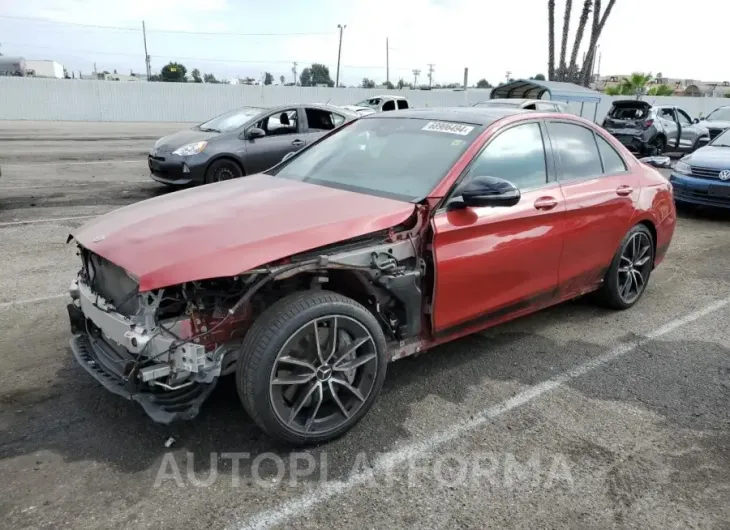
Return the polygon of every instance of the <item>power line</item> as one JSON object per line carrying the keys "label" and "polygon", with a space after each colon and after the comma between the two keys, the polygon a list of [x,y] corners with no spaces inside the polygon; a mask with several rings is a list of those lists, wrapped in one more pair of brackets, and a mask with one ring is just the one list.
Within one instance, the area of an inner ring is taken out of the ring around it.
{"label": "power line", "polygon": [[[227,36],[299,36],[322,35],[331,35],[336,32],[295,32],[273,33],[246,33],[224,32],[211,32],[176,30],[165,30],[147,29],[147,33],[185,34],[192,35]],[[139,33],[142,31],[138,28],[101,25],[77,23],[38,18],[3,15],[0,15],[0,19],[7,19],[28,21],[88,28],[124,31]]]}

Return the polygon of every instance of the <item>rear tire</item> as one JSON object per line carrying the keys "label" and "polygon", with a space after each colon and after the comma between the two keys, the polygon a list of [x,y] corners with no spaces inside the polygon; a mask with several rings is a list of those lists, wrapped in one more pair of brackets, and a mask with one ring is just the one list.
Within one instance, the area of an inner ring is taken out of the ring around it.
{"label": "rear tire", "polygon": [[607,271],[602,288],[597,293],[600,301],[603,305],[612,309],[623,310],[632,307],[641,297],[644,293],[650,277],[654,262],[655,244],[651,233],[645,225],[639,224],[631,228],[622,241]]}
{"label": "rear tire", "polygon": [[652,147],[651,152],[652,150],[652,156],[659,156],[663,154],[666,148],[666,142],[664,138],[660,136],[657,136],[654,141]]}
{"label": "rear tire", "polygon": [[239,357],[236,374],[238,392],[245,409],[259,427],[273,438],[297,445],[314,444],[332,440],[342,435],[359,422],[369,410],[380,392],[385,377],[387,361],[385,336],[374,315],[354,300],[333,292],[319,290],[298,292],[280,299],[258,317],[246,335]]}
{"label": "rear tire", "polygon": [[220,159],[215,161],[207,168],[205,176],[205,184],[230,180],[244,176],[244,174],[241,168],[235,161],[228,159]]}

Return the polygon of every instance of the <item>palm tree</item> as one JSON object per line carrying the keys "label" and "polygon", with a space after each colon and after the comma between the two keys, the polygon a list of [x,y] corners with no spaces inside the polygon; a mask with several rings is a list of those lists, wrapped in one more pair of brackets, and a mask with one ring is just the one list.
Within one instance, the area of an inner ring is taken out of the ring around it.
{"label": "palm tree", "polygon": [[548,80],[555,81],[555,67],[554,69],[555,60],[555,0],[548,0],[548,13],[549,33],[548,37],[549,39],[549,53],[548,76]]}
{"label": "palm tree", "polygon": [[666,84],[662,84],[652,88],[648,90],[647,95],[658,96],[671,96],[674,94],[674,90]]}
{"label": "palm tree", "polygon": [[567,73],[566,54],[568,42],[568,38],[572,5],[572,0],[566,0],[566,4],[564,16],[563,28],[560,59],[558,70],[558,76],[561,80],[565,80]]}
{"label": "palm tree", "polygon": [[610,86],[605,88],[604,93],[607,95],[612,96],[616,96],[621,95],[622,91],[620,86]]}
{"label": "palm tree", "polygon": [[650,83],[653,78],[652,73],[646,74],[636,72],[627,78],[623,78],[621,85],[621,92],[625,95],[635,95],[636,99],[640,99],[642,95],[646,92],[646,85]]}
{"label": "palm tree", "polygon": [[583,86],[588,86],[591,79],[597,44],[598,39],[613,8],[616,0],[609,0],[607,7],[603,14],[600,13],[601,7],[601,0],[595,0],[594,5],[594,13],[591,37],[585,61],[586,65],[590,65],[590,68],[583,67],[581,79]]}
{"label": "palm tree", "polygon": [[577,59],[579,50],[582,42],[583,36],[592,7],[593,3],[593,0],[585,0],[574,42],[570,65],[568,71],[568,79],[565,80],[572,82],[577,81],[578,72]]}

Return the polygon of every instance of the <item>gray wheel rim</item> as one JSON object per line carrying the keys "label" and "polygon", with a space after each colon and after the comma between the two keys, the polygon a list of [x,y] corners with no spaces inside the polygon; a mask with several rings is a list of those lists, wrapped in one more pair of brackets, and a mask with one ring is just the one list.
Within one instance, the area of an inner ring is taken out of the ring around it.
{"label": "gray wheel rim", "polygon": [[214,174],[214,181],[219,182],[235,178],[235,173],[230,167],[226,166],[222,166],[217,169]]}
{"label": "gray wheel rim", "polygon": [[286,428],[301,434],[318,435],[336,430],[351,419],[367,401],[374,388],[379,367],[376,344],[371,334],[363,324],[348,316],[336,314],[310,320],[291,335],[279,351],[273,365],[269,380],[269,397],[277,418]]}
{"label": "gray wheel rim", "polygon": [[644,232],[636,232],[629,240],[623,248],[617,273],[618,277],[618,294],[625,303],[633,303],[639,298],[645,289],[652,264],[652,243],[649,237]]}

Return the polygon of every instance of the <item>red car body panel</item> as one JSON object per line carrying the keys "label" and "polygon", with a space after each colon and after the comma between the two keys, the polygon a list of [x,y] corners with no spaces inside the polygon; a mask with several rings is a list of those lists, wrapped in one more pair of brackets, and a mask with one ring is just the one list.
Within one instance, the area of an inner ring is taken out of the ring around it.
{"label": "red car body panel", "polygon": [[[432,325],[433,334],[427,341],[430,347],[509,320],[593,290],[599,286],[624,236],[633,225],[645,221],[656,234],[656,264],[661,262],[673,234],[676,218],[670,184],[658,171],[642,164],[620,143],[591,122],[571,115],[529,113],[510,116],[491,124],[470,147],[431,194],[432,203],[446,196],[469,164],[491,138],[507,127],[518,122],[540,120],[567,120],[590,128],[611,144],[624,157],[628,170],[623,173],[584,180],[556,182],[538,190],[526,192],[516,206],[505,208],[473,208],[435,213],[432,225],[434,235],[433,250],[436,265]],[[534,208],[535,200],[548,196],[557,200],[556,208],[547,212]]]}
{"label": "red car body panel", "polygon": [[105,215],[87,224],[73,234],[80,244],[128,271],[138,279],[140,291],[145,291],[196,280],[236,275],[250,269],[299,253],[389,228],[404,222],[413,214],[415,206],[409,203],[269,176],[261,174],[230,181],[172,193],[125,207]]}

